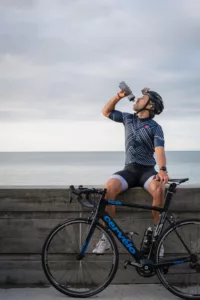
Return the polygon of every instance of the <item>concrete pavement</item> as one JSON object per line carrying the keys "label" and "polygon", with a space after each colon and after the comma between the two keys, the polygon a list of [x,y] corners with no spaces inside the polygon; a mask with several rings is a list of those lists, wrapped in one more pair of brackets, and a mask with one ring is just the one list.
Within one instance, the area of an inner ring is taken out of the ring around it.
{"label": "concrete pavement", "polygon": [[[99,294],[93,297],[87,299],[106,300],[112,299],[119,300],[164,300],[175,300],[180,299],[173,295],[161,285],[155,284],[142,284],[132,285],[111,285]],[[52,300],[73,299],[81,299],[79,298],[74,298],[68,297],[60,293],[52,287],[46,288],[18,288],[0,289],[0,300],[34,300]]]}

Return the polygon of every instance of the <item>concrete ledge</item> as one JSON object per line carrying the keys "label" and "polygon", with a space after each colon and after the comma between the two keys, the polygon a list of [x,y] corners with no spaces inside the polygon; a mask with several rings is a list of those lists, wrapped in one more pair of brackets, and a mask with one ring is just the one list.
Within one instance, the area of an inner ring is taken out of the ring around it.
{"label": "concrete ledge", "polygon": [[[69,203],[68,194],[68,189],[65,187],[56,187],[52,188],[48,187],[1,187],[0,192],[0,284],[7,285],[7,284],[46,285],[47,281],[43,273],[41,265],[41,252],[44,241],[50,230],[62,220],[80,216],[84,217],[88,216],[89,211],[83,208],[79,203],[74,200],[72,204]],[[177,193],[172,201],[171,210],[176,213],[179,219],[194,217],[200,217],[200,187],[186,185],[177,189]],[[122,227],[124,231],[135,231],[139,233],[139,237],[135,237],[136,245],[139,247],[144,231],[152,222],[152,216],[150,211],[139,210],[127,208],[118,207],[116,219],[117,223]],[[120,258],[120,264],[119,269],[113,283],[159,283],[157,277],[147,278],[140,277],[133,268],[123,269],[123,262],[129,257],[124,248],[119,244]],[[117,199],[130,203],[151,204],[152,200],[148,193],[140,188],[135,188],[119,195]]]}

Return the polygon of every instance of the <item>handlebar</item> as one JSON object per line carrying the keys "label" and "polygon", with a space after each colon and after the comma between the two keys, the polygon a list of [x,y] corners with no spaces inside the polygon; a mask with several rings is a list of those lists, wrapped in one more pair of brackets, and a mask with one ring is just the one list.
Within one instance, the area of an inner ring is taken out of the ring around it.
{"label": "handlebar", "polygon": [[[100,195],[104,197],[106,194],[107,190],[105,189],[88,188],[81,186],[80,186],[77,188],[75,188],[72,184],[69,188],[69,195],[70,203],[72,202],[73,198],[72,199],[72,194],[75,194],[77,197],[78,202],[82,205],[88,208],[93,208],[97,206],[99,201],[99,198],[97,201],[96,195]],[[85,197],[81,196],[84,195],[85,195]],[[93,194],[93,198],[92,196]]]}
{"label": "handlebar", "polygon": [[80,187],[76,188],[72,185],[69,187],[72,193],[77,195],[86,194],[86,195],[89,194],[99,194],[103,195],[105,192],[105,195],[107,190],[105,189],[87,188],[83,187],[84,186],[78,186]]}

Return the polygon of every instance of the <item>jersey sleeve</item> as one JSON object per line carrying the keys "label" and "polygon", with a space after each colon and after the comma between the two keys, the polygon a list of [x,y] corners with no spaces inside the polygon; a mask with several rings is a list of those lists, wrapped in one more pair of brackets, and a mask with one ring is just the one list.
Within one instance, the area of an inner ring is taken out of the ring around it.
{"label": "jersey sleeve", "polygon": [[164,136],[162,128],[159,124],[156,128],[154,135],[154,146],[155,148],[160,146],[163,147],[164,147],[165,142],[164,140]]}
{"label": "jersey sleeve", "polygon": [[117,110],[114,110],[110,113],[109,117],[110,119],[116,122],[123,123],[123,113]]}

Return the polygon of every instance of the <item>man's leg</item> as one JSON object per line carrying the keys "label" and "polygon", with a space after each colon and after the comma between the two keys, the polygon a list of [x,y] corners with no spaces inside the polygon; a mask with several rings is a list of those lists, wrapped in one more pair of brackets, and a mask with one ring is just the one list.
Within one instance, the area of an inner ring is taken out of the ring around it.
{"label": "man's leg", "polygon": [[[105,187],[107,190],[106,196],[105,199],[110,200],[115,200],[116,196],[120,193],[122,192],[122,185],[119,179],[115,178],[110,178],[107,182],[105,186]],[[109,213],[112,218],[115,216],[116,207],[114,205],[110,206],[110,205],[106,207],[106,211]]]}
{"label": "man's leg", "polygon": [[[162,207],[164,204],[164,195],[165,187],[164,183],[159,182],[154,179],[152,179],[149,183],[148,188],[148,192],[152,195],[153,199],[153,203],[152,204],[153,206],[157,206]],[[155,211],[152,211],[152,213],[154,220],[154,225],[157,225],[159,220],[159,212]]]}
{"label": "man's leg", "polygon": [[[110,200],[115,200],[116,196],[128,187],[128,185],[125,181],[121,176],[115,174],[108,180],[105,186],[105,187],[107,190],[107,191],[105,199]],[[110,248],[110,244],[106,238],[104,234],[103,235],[99,241],[96,245],[95,250],[94,248],[93,253],[98,254],[102,254],[107,250]],[[110,205],[106,207],[106,210],[112,218],[115,216],[115,207],[114,205],[112,206]],[[106,226],[105,224],[102,225]]]}
{"label": "man's leg", "polygon": [[[155,180],[156,179],[153,179],[149,182],[148,191],[152,196],[153,197],[153,201],[152,205],[154,206],[163,207],[164,203],[164,196],[165,188],[165,184]],[[159,212],[155,211],[152,211],[153,216],[154,220],[154,231],[159,221]],[[159,256],[162,257],[163,257],[165,252],[164,250],[164,246],[162,244],[160,249]]]}

